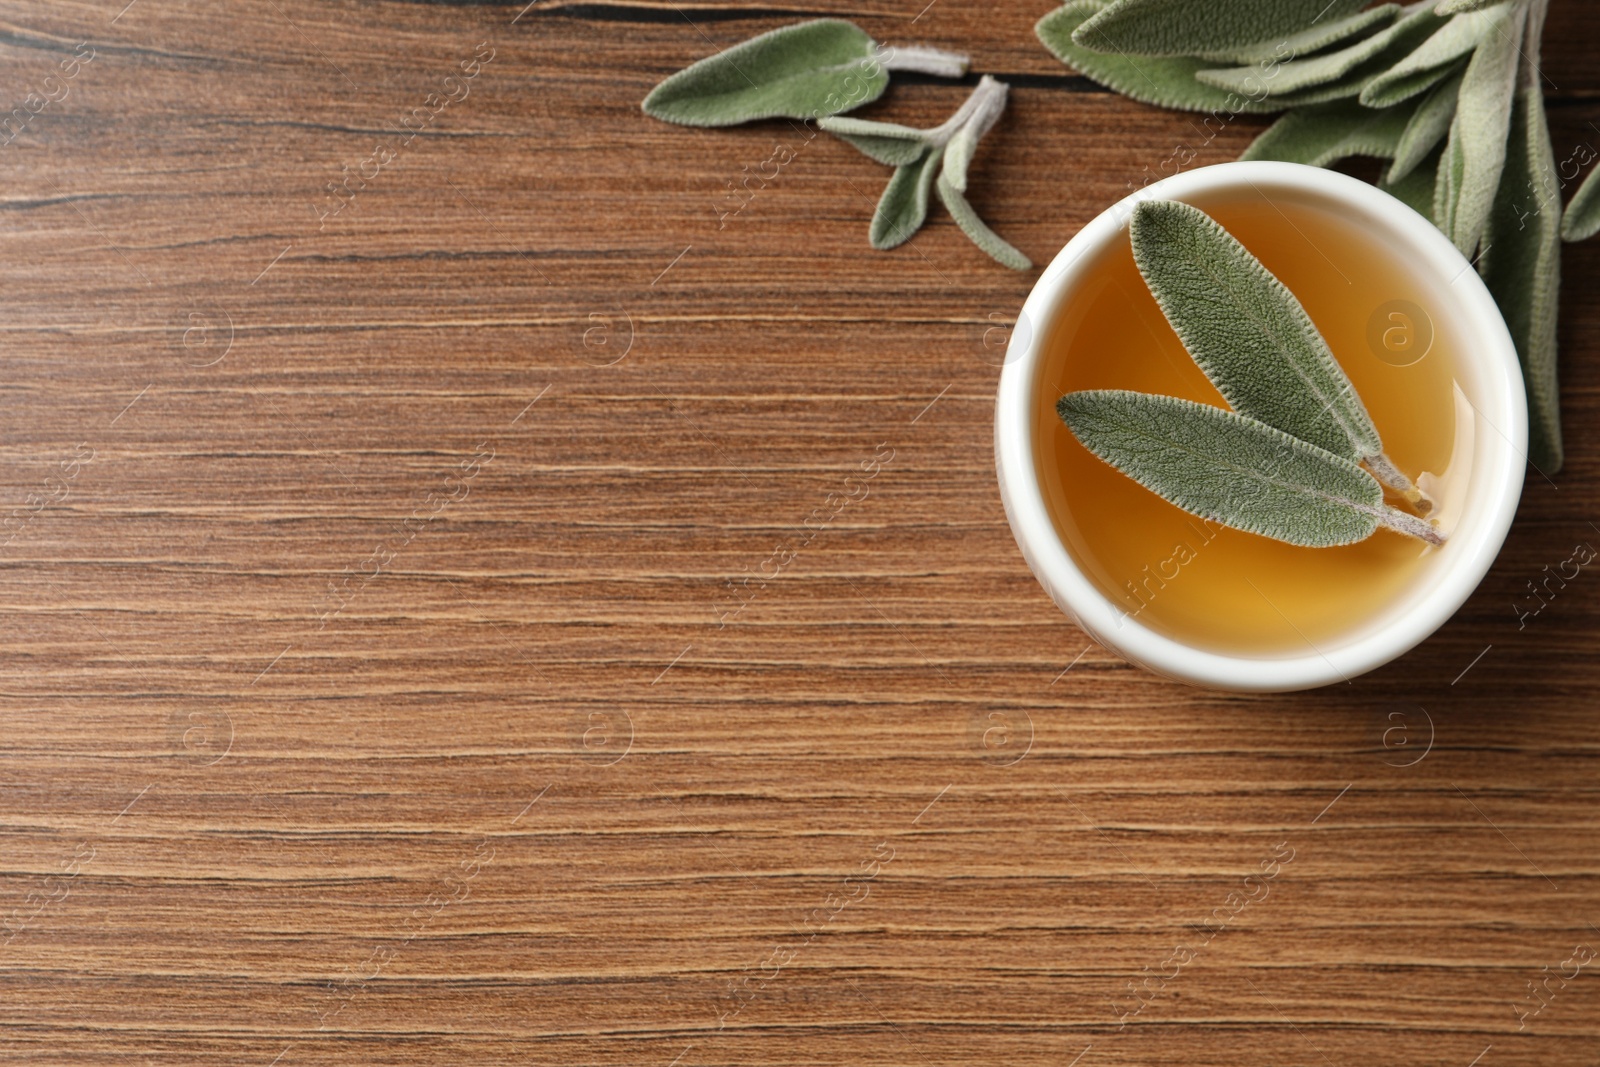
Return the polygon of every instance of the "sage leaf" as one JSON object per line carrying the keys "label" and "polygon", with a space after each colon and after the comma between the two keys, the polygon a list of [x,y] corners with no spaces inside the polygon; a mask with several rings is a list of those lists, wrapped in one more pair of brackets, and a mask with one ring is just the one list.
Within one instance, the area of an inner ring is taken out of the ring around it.
{"label": "sage leaf", "polygon": [[1382,453],[1381,438],[1357,392],[1298,300],[1244,246],[1202,210],[1175,201],[1145,201],[1136,208],[1129,228],[1135,260],[1157,303],[1199,367],[1235,410],[1353,462]]}
{"label": "sage leaf", "polygon": [[895,46],[881,49],[883,65],[890,71],[908,71],[946,78],[960,78],[966,75],[970,66],[969,57],[965,54],[945,52],[935,48]]}
{"label": "sage leaf", "polygon": [[1363,541],[1382,524],[1440,544],[1431,525],[1385,506],[1380,483],[1354,463],[1254,419],[1215,407],[1177,398],[1117,390],[1097,390],[1067,394],[1058,402],[1058,415],[1087,450],[1174,505],[1194,515],[1244,531],[1305,547],[1331,547]]}
{"label": "sage leaf", "polygon": [[1388,107],[1419,94],[1440,80],[1456,61],[1472,53],[1491,31],[1496,12],[1476,12],[1452,18],[1397,64],[1371,81],[1361,92],[1361,102],[1371,107]]}
{"label": "sage leaf", "polygon": [[1262,110],[1274,112],[1356,98],[1373,73],[1376,63],[1368,63],[1345,77],[1324,85],[1285,95],[1265,95]]}
{"label": "sage leaf", "polygon": [[1557,318],[1560,281],[1560,239],[1561,211],[1558,179],[1544,108],[1542,91],[1536,81],[1516,92],[1506,162],[1489,224],[1483,267],[1484,279],[1501,310],[1517,348],[1528,393],[1530,433],[1529,460],[1546,475],[1554,474],[1563,464],[1557,362]]}
{"label": "sage leaf", "polygon": [[957,191],[963,193],[967,190],[969,173],[982,133],[976,123],[967,123],[950,140],[944,150],[943,168],[940,177],[941,182],[946,181]]}
{"label": "sage leaf", "polygon": [[1435,196],[1432,215],[1435,225],[1448,236],[1453,233],[1456,208],[1464,167],[1462,149],[1457,133],[1457,126],[1453,120],[1444,150],[1440,158],[1435,186]]}
{"label": "sage leaf", "polygon": [[1451,225],[1446,231],[1463,254],[1472,257],[1481,240],[1491,212],[1505,162],[1515,84],[1528,9],[1521,4],[1493,9],[1491,26],[1465,71],[1450,135],[1451,147],[1445,156],[1453,168],[1459,159],[1459,184],[1452,188],[1447,219]]}
{"label": "sage leaf", "polygon": [[1313,54],[1334,44],[1365,36],[1393,22],[1401,10],[1399,5],[1390,3],[1353,14],[1341,19],[1321,20],[1303,31],[1285,36],[1270,36],[1249,46],[1231,51],[1203,54],[1199,58],[1220,64],[1241,64],[1260,63]]}
{"label": "sage leaf", "polygon": [[917,161],[897,167],[880,200],[870,226],[869,237],[872,247],[879,250],[893,249],[908,240],[926,221],[930,189],[943,157],[939,151],[928,147]]}
{"label": "sage leaf", "polygon": [[1562,236],[1566,241],[1573,242],[1584,240],[1600,231],[1600,176],[1600,166],[1593,168],[1567,207],[1562,224]]}
{"label": "sage leaf", "polygon": [[[1385,184],[1393,185],[1405,179],[1432,154],[1447,134],[1455,114],[1462,73],[1458,71],[1454,76],[1434,89],[1413,112],[1393,155],[1393,162],[1384,179]],[[1427,182],[1431,201],[1434,178],[1430,174]],[[1420,212],[1426,216],[1431,215],[1431,210]]]}
{"label": "sage leaf", "polygon": [[1369,79],[1362,88],[1360,98],[1365,105],[1376,108],[1387,108],[1420,96],[1465,68],[1465,60],[1452,64],[1448,64],[1415,73],[1389,83],[1381,96],[1371,97],[1368,92],[1375,79]]}
{"label": "sage leaf", "polygon": [[1054,56],[1093,81],[1137,101],[1162,107],[1198,112],[1261,113],[1282,109],[1281,104],[1244,99],[1239,95],[1196,82],[1195,74],[1209,65],[1205,61],[1187,56],[1163,57],[1104,54],[1074,43],[1074,33],[1081,25],[1105,7],[1103,0],[1074,0],[1044,16],[1035,27],[1037,37]]}
{"label": "sage leaf", "polygon": [[937,188],[941,200],[962,231],[981,249],[1002,265],[1014,270],[1023,271],[1033,267],[1030,259],[999,236],[982,221],[963,194],[945,174],[940,174],[937,180]]}
{"label": "sage leaf", "polygon": [[1240,158],[1244,160],[1278,160],[1322,167],[1352,156],[1393,158],[1411,118],[1412,108],[1373,110],[1351,99],[1318,106],[1298,108],[1288,113],[1255,140]]}
{"label": "sage leaf", "polygon": [[930,146],[926,130],[896,124],[870,121],[841,116],[823,117],[819,122],[820,127],[852,145],[877,162],[893,166],[913,163],[921,159]]}
{"label": "sage leaf", "polygon": [[1435,9],[1438,14],[1446,16],[1451,15],[1476,12],[1503,4],[1507,0],[1441,0]]}
{"label": "sage leaf", "polygon": [[1340,20],[1365,6],[1367,0],[1229,0],[1219,3],[1208,0],[1115,0],[1076,32],[1073,39],[1079,46],[1101,52],[1169,56],[1221,52],[1257,44],[1265,39],[1297,33],[1325,20]]}
{"label": "sage leaf", "polygon": [[1279,97],[1335,82],[1351,72],[1359,72],[1363,84],[1378,71],[1368,69],[1366,65],[1393,47],[1408,48],[1435,30],[1443,21],[1429,10],[1426,2],[1406,8],[1399,21],[1379,32],[1356,43],[1335,51],[1302,59],[1285,62],[1270,76],[1257,65],[1197,71],[1196,78],[1203,83],[1235,92]]}
{"label": "sage leaf", "polygon": [[1436,149],[1431,159],[1425,159],[1403,176],[1393,181],[1385,180],[1379,182],[1379,188],[1400,200],[1426,219],[1431,221],[1437,175],[1437,160],[1439,153]]}
{"label": "sage leaf", "polygon": [[888,74],[876,56],[876,41],[852,23],[836,19],[817,19],[764,33],[696,63],[661,82],[643,101],[643,111],[655,118],[690,126],[725,126],[771,117],[808,118],[848,111],[877,99],[888,86]]}

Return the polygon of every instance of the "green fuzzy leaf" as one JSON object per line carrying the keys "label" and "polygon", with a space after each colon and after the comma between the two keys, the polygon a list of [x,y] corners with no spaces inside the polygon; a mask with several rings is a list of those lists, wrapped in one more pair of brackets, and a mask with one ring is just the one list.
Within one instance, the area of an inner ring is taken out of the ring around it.
{"label": "green fuzzy leaf", "polygon": [[661,82],[643,102],[643,111],[656,118],[689,126],[728,126],[766,117],[811,118],[848,111],[877,99],[888,85],[888,76],[871,37],[851,23],[836,19],[820,19],[772,30],[698,62]]}
{"label": "green fuzzy leaf", "polygon": [[1095,455],[1186,512],[1217,523],[1303,547],[1330,547],[1363,541],[1377,529],[1385,512],[1381,485],[1356,464],[1253,419],[1215,407],[1177,398],[1117,390],[1095,390],[1068,394],[1059,401],[1057,413],[1078,440]]}
{"label": "green fuzzy leaf", "polygon": [[1390,83],[1380,97],[1369,97],[1368,91],[1374,79],[1367,82],[1360,95],[1363,104],[1375,108],[1392,107],[1420,96],[1464,69],[1465,61],[1454,63],[1416,73]]}
{"label": "green fuzzy leaf", "polygon": [[1032,268],[1032,262],[1022,253],[992,231],[977,214],[960,190],[956,188],[946,174],[941,174],[936,181],[940,198],[963,232],[981,249],[1002,265],[1014,270],[1022,271]]}
{"label": "green fuzzy leaf", "polygon": [[1371,107],[1388,107],[1419,94],[1448,75],[1457,61],[1473,52],[1492,30],[1496,12],[1477,12],[1452,18],[1397,64],[1371,81],[1362,91],[1361,102]]}
{"label": "green fuzzy leaf", "polygon": [[1506,2],[1506,0],[1441,0],[1435,9],[1438,14],[1445,16],[1475,12],[1498,6]]}
{"label": "green fuzzy leaf", "polygon": [[1337,82],[1351,74],[1360,75],[1363,84],[1377,72],[1368,65],[1393,48],[1408,49],[1443,23],[1431,10],[1412,5],[1397,23],[1359,42],[1329,53],[1283,63],[1274,73],[1264,72],[1259,65],[1197,71],[1196,79],[1214,87],[1255,96],[1281,97]]}
{"label": "green fuzzy leaf", "polygon": [[1391,24],[1400,13],[1400,6],[1391,2],[1336,20],[1324,19],[1299,33],[1269,37],[1244,48],[1226,52],[1208,53],[1198,57],[1221,65],[1259,63],[1310,55],[1335,44],[1366,36]]}
{"label": "green fuzzy leaf", "polygon": [[1444,150],[1439,160],[1432,217],[1436,226],[1448,236],[1453,232],[1458,198],[1463,178],[1464,162],[1461,145],[1457,135],[1456,125],[1453,121]]}
{"label": "green fuzzy leaf", "polygon": [[1562,224],[1562,236],[1566,241],[1573,242],[1584,240],[1600,231],[1600,166],[1593,168],[1567,207]]}
{"label": "green fuzzy leaf", "polygon": [[1244,100],[1240,95],[1197,83],[1194,75],[1209,64],[1191,57],[1158,57],[1103,54],[1074,44],[1073,31],[1104,7],[1103,0],[1075,0],[1044,16],[1035,27],[1038,38],[1056,57],[1093,81],[1140,102],[1179,110],[1233,113],[1259,113],[1281,110],[1283,104]]}
{"label": "green fuzzy leaf", "polygon": [[897,167],[880,200],[870,227],[869,238],[873,248],[883,250],[895,248],[907,241],[926,221],[930,189],[942,159],[941,152],[928,149],[918,161]]}
{"label": "green fuzzy leaf", "polygon": [[855,147],[870,158],[885,165],[897,166],[919,161],[930,145],[926,131],[897,124],[870,121],[841,116],[831,116],[819,120],[819,126]]}
{"label": "green fuzzy leaf", "polygon": [[940,182],[947,181],[957,191],[963,193],[967,190],[969,170],[983,133],[976,124],[966,123],[951,138],[944,151],[943,170],[940,177]]}
{"label": "green fuzzy leaf", "polygon": [[1363,106],[1352,99],[1318,106],[1299,108],[1287,114],[1256,139],[1240,158],[1244,160],[1278,160],[1322,167],[1352,156],[1393,158],[1411,116],[1411,108],[1375,110]]}
{"label": "green fuzzy leaf", "polygon": [[1529,459],[1546,475],[1554,474],[1563,464],[1557,364],[1557,323],[1561,261],[1560,236],[1561,212],[1558,178],[1540,89],[1537,84],[1516,94],[1504,170],[1488,228],[1483,273],[1515,341],[1527,388],[1530,420]]}
{"label": "green fuzzy leaf", "polygon": [[1413,168],[1405,175],[1394,182],[1380,181],[1379,187],[1397,198],[1431,222],[1437,176],[1437,160],[1439,154],[1437,150],[1430,159],[1424,159],[1421,164]]}
{"label": "green fuzzy leaf", "polygon": [[1265,39],[1298,33],[1324,20],[1339,21],[1364,6],[1367,0],[1226,0],[1220,3],[1207,0],[1115,0],[1074,34],[1078,46],[1105,53],[1174,56],[1229,51],[1257,44]]}
{"label": "green fuzzy leaf", "polygon": [[1194,360],[1235,410],[1352,461],[1382,455],[1381,439],[1357,392],[1298,300],[1234,237],[1201,210],[1175,201],[1146,201],[1136,208],[1130,228],[1134,256],[1148,287]]}
{"label": "green fuzzy leaf", "polygon": [[1280,96],[1333,82],[1398,45],[1409,46],[1444,23],[1431,11],[1413,4],[1404,9],[1399,21],[1351,45],[1304,59],[1291,59],[1272,70],[1262,70],[1261,63],[1243,67],[1221,67],[1195,75],[1200,81],[1221,90],[1254,91],[1253,86],[1266,86],[1267,90]]}
{"label": "green fuzzy leaf", "polygon": [[[1439,145],[1447,135],[1455,113],[1462,74],[1459,70],[1454,77],[1434,89],[1415,110],[1393,154],[1394,161],[1383,180],[1389,184],[1398,183],[1407,178]],[[1434,179],[1430,176],[1428,182],[1430,197]],[[1431,210],[1421,212],[1431,216]]]}
{"label": "green fuzzy leaf", "polygon": [[1464,254],[1472,258],[1484,234],[1505,163],[1514,92],[1527,11],[1521,5],[1493,9],[1494,22],[1467,67],[1459,93],[1446,158],[1453,168],[1459,154],[1459,185],[1452,187],[1447,234]]}
{"label": "green fuzzy leaf", "polygon": [[1262,104],[1262,110],[1274,112],[1356,98],[1372,73],[1373,64],[1367,64],[1341,79],[1332,83],[1290,94],[1266,96]]}

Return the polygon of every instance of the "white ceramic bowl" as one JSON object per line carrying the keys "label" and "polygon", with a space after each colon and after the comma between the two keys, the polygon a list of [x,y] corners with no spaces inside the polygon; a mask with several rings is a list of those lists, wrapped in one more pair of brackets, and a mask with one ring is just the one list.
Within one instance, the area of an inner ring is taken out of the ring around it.
{"label": "white ceramic bowl", "polygon": [[[1428,220],[1377,188],[1333,171],[1279,162],[1236,162],[1185,172],[1146,187],[1092,220],[1056,257],[1032,291],[1013,331],[996,401],[996,456],[1001,493],[1013,532],[1031,569],[1054,601],[1098,643],[1149,670],[1196,685],[1230,691],[1292,691],[1348,680],[1394,659],[1427,638],[1459,609],[1489,570],[1509,530],[1523,487],[1528,431],[1524,385],[1512,339],[1490,293],[1465,258]],[[1182,200],[1204,208],[1208,199],[1249,192],[1311,200],[1338,211],[1352,226],[1382,234],[1415,277],[1442,301],[1434,316],[1450,322],[1455,334],[1470,341],[1458,355],[1457,381],[1476,412],[1469,480],[1462,497],[1465,502],[1446,545],[1427,555],[1412,582],[1379,613],[1334,642],[1322,642],[1308,654],[1232,655],[1196,648],[1154,630],[1127,615],[1103,593],[1059,536],[1040,488],[1033,449],[1043,357],[1060,314],[1078,295],[1101,251],[1126,239],[1127,222],[1138,202],[1147,199]]]}

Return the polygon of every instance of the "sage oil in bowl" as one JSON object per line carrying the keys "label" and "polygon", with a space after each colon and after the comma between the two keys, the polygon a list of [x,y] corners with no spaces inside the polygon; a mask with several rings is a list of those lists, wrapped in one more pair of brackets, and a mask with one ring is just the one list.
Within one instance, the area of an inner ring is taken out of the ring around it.
{"label": "sage oil in bowl", "polygon": [[1140,197],[1184,200],[1214,217],[1296,295],[1354,385],[1382,435],[1386,453],[1438,501],[1434,517],[1449,540],[1440,548],[1382,529],[1358,544],[1334,548],[1299,547],[1202,520],[1167,502],[1086,450],[1055,414],[1060,396],[1085,389],[1126,389],[1227,406],[1174,333],[1135,265],[1127,230],[1127,202],[1091,223],[1046,272],[1018,323],[1002,381],[996,436],[1003,494],[1023,552],[1049,591],[1100,642],[1155,670],[1219,689],[1292,689],[1349,678],[1405,651],[1443,622],[1481,579],[1504,537],[1521,485],[1526,416],[1514,350],[1498,312],[1471,267],[1427,221],[1376,189],[1342,175],[1288,164],[1243,163],[1192,171],[1145,190]]}

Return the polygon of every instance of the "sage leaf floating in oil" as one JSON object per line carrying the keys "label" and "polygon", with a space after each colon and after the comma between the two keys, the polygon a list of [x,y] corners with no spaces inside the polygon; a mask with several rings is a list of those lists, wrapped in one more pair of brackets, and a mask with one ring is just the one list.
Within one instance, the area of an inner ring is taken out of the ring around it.
{"label": "sage leaf floating in oil", "polygon": [[856,25],[841,19],[818,19],[767,32],[696,63],[664,80],[643,100],[643,111],[655,118],[690,126],[727,126],[765,118],[806,119],[848,111],[878,99],[888,86],[890,70],[913,70],[950,77],[961,77],[967,70],[967,57],[926,48],[884,49]]}
{"label": "sage leaf floating in oil", "polygon": [[1096,456],[1185,511],[1216,523],[1303,547],[1334,547],[1362,541],[1383,526],[1436,545],[1443,540],[1429,523],[1384,504],[1382,487],[1370,474],[1352,462],[1252,418],[1209,405],[1173,397],[1118,390],[1095,390],[1069,393],[1058,402],[1058,414],[1072,433]]}
{"label": "sage leaf floating in oil", "polygon": [[1297,298],[1264,265],[1218,223],[1198,208],[1175,201],[1144,201],[1133,213],[1130,234],[1135,261],[1153,296],[1196,364],[1235,410],[1353,462],[1366,463],[1379,479],[1425,511],[1433,505],[1384,454],[1381,438],[1357,391]]}

